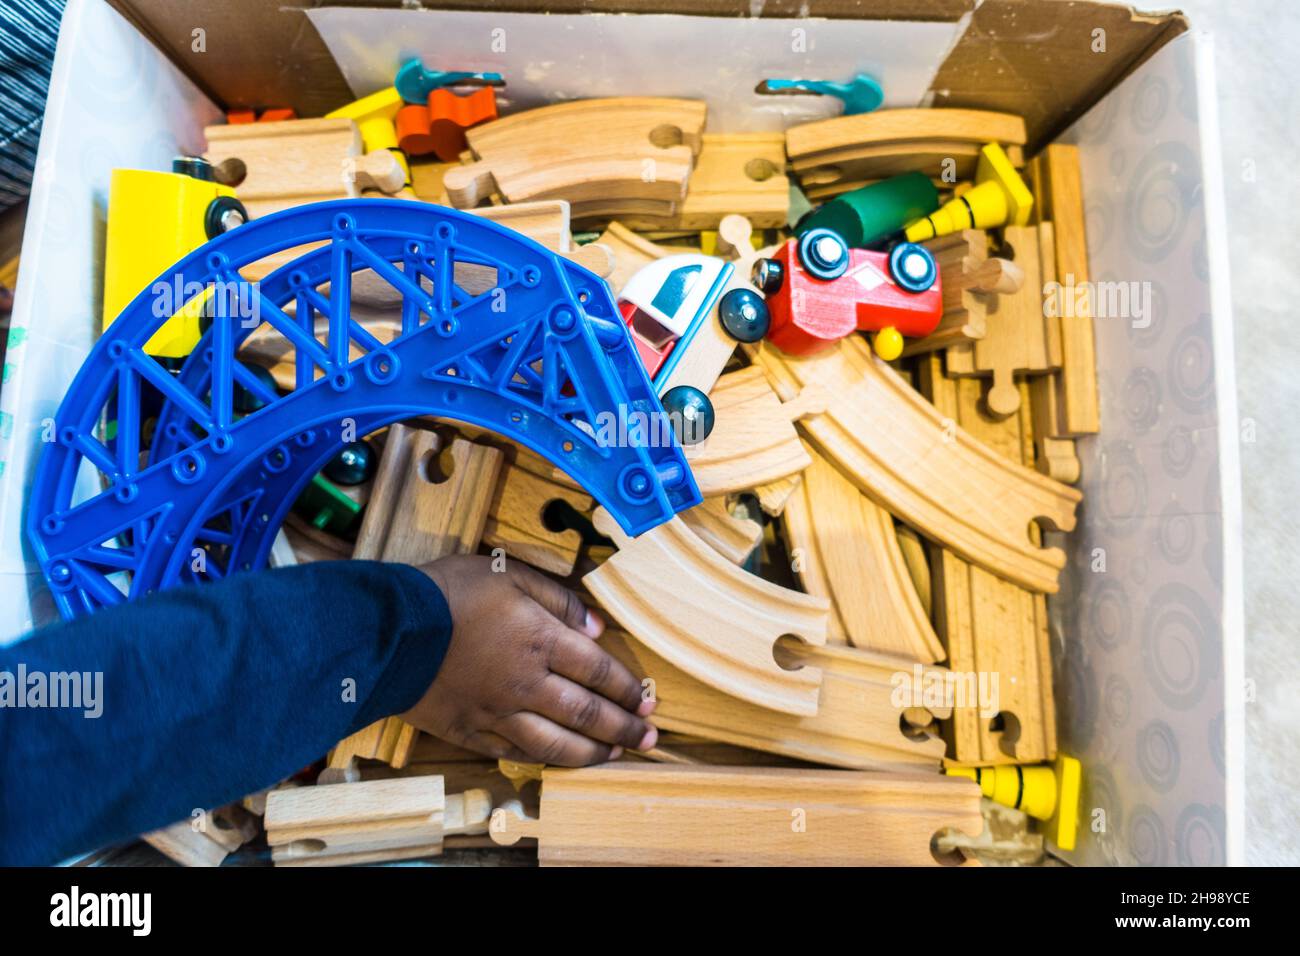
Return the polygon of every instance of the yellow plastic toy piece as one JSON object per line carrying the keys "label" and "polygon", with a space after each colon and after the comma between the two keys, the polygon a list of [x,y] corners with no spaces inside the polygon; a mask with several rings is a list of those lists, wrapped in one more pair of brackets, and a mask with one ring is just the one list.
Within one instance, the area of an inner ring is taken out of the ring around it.
{"label": "yellow plastic toy piece", "polygon": [[983,795],[1002,805],[1021,810],[1031,817],[1044,822],[1046,838],[1061,850],[1073,850],[1076,844],[1081,777],[1081,765],[1077,759],[1061,754],[1052,765],[976,767],[948,766],[946,774],[966,777],[977,782]]}
{"label": "yellow plastic toy piece", "polygon": [[904,346],[904,337],[893,327],[886,327],[876,333],[873,345],[876,353],[881,359],[888,362],[897,359],[902,353]]}
{"label": "yellow plastic toy piece", "polygon": [[408,160],[399,147],[395,126],[395,118],[402,106],[406,105],[395,87],[388,87],[327,114],[326,118],[346,118],[356,122],[363,142],[363,150],[367,153],[377,150],[389,150],[398,161],[404,172],[404,189],[411,188],[411,176]]}
{"label": "yellow plastic toy piece", "polygon": [[227,186],[178,173],[149,170],[115,169],[111,173],[106,238],[103,326],[106,331],[119,314],[141,291],[155,282],[169,283],[173,314],[145,344],[145,353],[166,358],[183,358],[191,352],[201,337],[200,321],[210,292],[176,287],[176,281],[161,275],[167,268],[209,240],[205,224],[209,206],[220,196],[235,197],[235,191]]}
{"label": "yellow plastic toy piece", "polygon": [[906,240],[919,242],[971,228],[986,229],[1010,225],[1027,225],[1034,197],[999,144],[989,143],[981,149],[973,188],[963,191],[935,212],[910,224],[905,230]]}

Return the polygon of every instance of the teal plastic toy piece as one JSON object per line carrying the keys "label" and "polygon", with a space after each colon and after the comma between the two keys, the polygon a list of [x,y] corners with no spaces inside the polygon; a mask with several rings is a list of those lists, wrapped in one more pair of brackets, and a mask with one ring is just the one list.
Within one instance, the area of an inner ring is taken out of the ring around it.
{"label": "teal plastic toy piece", "polygon": [[411,59],[400,67],[395,77],[394,85],[405,103],[425,105],[431,91],[437,88],[473,81],[480,82],[486,85],[503,85],[504,81],[501,73],[491,72],[441,71],[425,69],[420,59]]}
{"label": "teal plastic toy piece", "polygon": [[804,91],[833,96],[844,102],[844,115],[853,115],[870,112],[878,108],[883,101],[883,90],[877,81],[865,74],[858,74],[847,83],[828,81],[791,79],[770,79],[765,82],[769,92],[788,90]]}

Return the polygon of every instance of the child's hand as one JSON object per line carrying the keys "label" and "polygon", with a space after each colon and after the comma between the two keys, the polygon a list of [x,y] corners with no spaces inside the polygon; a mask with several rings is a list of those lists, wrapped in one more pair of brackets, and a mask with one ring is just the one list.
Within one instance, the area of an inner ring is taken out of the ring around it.
{"label": "child's hand", "polygon": [[657,732],[644,718],[653,710],[653,702],[642,698],[642,686],[628,669],[595,643],[605,624],[573,592],[515,561],[507,572],[492,572],[489,557],[460,556],[442,559],[420,568],[443,590],[453,618],[453,637],[440,671],[423,698],[402,719],[447,741],[491,756],[565,766],[582,766],[619,757],[625,748],[647,750],[656,744]]}

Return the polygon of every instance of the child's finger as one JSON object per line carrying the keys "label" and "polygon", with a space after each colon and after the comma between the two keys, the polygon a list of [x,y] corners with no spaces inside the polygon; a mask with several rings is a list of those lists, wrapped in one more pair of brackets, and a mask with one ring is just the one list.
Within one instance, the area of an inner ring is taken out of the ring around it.
{"label": "child's finger", "polygon": [[615,748],[608,744],[594,740],[562,726],[549,718],[531,712],[521,711],[503,719],[496,726],[497,732],[512,742],[528,755],[528,760],[558,766],[579,767],[608,761]]}
{"label": "child's finger", "polygon": [[550,669],[555,673],[570,679],[602,695],[631,713],[641,713],[643,698],[643,687],[640,681],[619,661],[593,641],[566,632],[558,635],[551,648],[549,662]]}
{"label": "child's finger", "polygon": [[584,736],[607,743],[621,745],[630,749],[643,749],[647,741],[655,739],[658,735],[649,724],[598,694],[562,676],[552,673],[534,689],[530,705],[538,713]]}
{"label": "child's finger", "polygon": [[542,574],[516,562],[511,569],[511,581],[553,616],[570,628],[593,638],[599,636],[605,625],[598,615],[590,613],[576,593]]}

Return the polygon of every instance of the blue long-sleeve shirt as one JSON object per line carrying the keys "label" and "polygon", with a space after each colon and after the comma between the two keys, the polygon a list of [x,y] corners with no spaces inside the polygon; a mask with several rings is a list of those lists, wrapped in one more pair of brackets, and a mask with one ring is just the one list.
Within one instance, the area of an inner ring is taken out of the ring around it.
{"label": "blue long-sleeve shirt", "polygon": [[[442,592],[426,575],[409,566],[342,560],[237,576],[210,585],[175,589],[41,630],[0,651],[0,865],[47,864],[188,818],[194,809],[220,806],[279,781],[318,759],[339,740],[380,718],[403,712],[417,702],[436,675],[451,639],[451,618]],[[45,706],[19,706],[36,703],[40,683],[45,682]]]}

